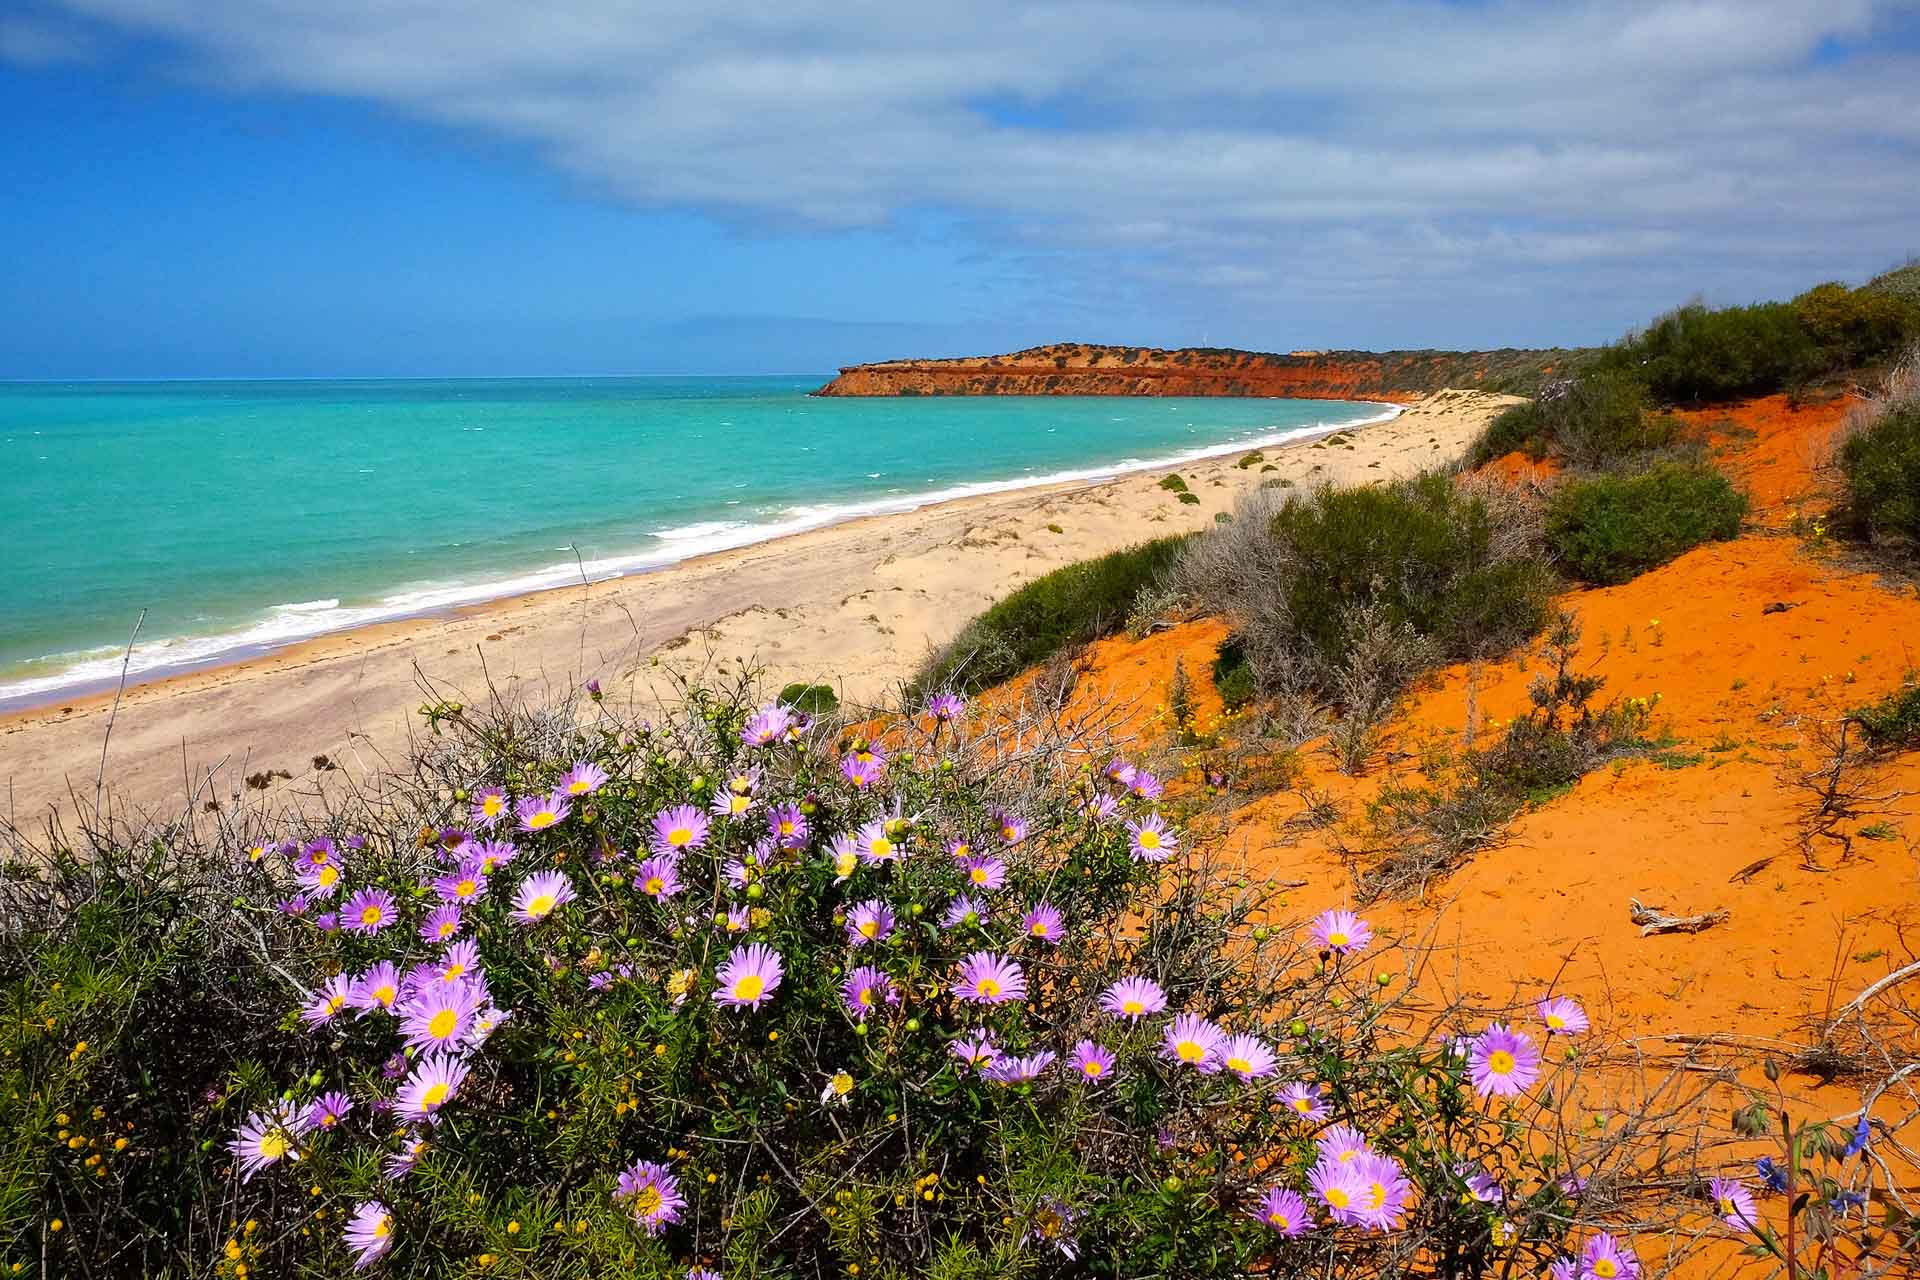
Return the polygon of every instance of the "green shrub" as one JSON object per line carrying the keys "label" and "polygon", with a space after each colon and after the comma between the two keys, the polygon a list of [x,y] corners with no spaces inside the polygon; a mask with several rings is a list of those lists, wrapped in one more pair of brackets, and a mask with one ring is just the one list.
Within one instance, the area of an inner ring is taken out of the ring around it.
{"label": "green shrub", "polygon": [[1915,258],[1883,273],[1861,287],[1860,292],[1891,297],[1916,311],[1920,311],[1920,258]]}
{"label": "green shrub", "polygon": [[[1090,776],[1087,738],[1024,730],[1016,753],[963,717],[891,724],[886,755],[827,721],[803,726],[745,693],[692,690],[657,722],[494,707],[462,707],[377,794],[300,820],[229,807],[208,827],[89,828],[103,844],[10,864],[1,878],[0,1263],[34,1276],[351,1275],[350,1222],[382,1222],[367,1274],[428,1280],[483,1275],[680,1280],[696,1265],[742,1280],[982,1274],[1214,1277],[1320,1274],[1382,1280],[1427,1257],[1437,1280],[1540,1272],[1608,1223],[1592,1206],[1628,1205],[1633,1222],[1663,1232],[1688,1213],[1651,1154],[1671,1130],[1644,1118],[1702,1104],[1706,1087],[1612,1103],[1607,1133],[1583,1125],[1588,1060],[1605,1061],[1604,1035],[1544,1056],[1507,1098],[1475,1084],[1461,1038],[1485,1060],[1509,1022],[1534,1052],[1550,1046],[1533,991],[1505,1010],[1427,996],[1418,985],[1432,958],[1360,923],[1280,923],[1237,859],[1173,837],[1129,768]],[[1318,1131],[1336,1122],[1356,1129],[1391,1210],[1378,1224],[1330,1226],[1321,1211],[1282,1199],[1305,1234],[1280,1234],[1259,1210],[1265,1196],[1309,1192]],[[584,777],[564,816],[537,829],[470,831],[476,799],[496,789],[552,808],[551,790]],[[421,929],[455,882],[478,878],[448,942]],[[1139,1018],[1108,1013],[1102,996],[1125,975],[1158,988]],[[743,990],[729,974],[749,950],[778,958],[778,977]],[[716,786],[754,801],[746,816],[697,819]],[[1470,1193],[1475,1174],[1525,1196],[1525,1214]],[[974,994],[962,971],[992,966],[1003,988]],[[767,835],[773,811],[807,819],[784,841]],[[307,1119],[332,1094],[351,1104],[331,1125]],[[663,827],[700,828],[667,860]],[[1170,836],[1147,857],[1127,824]],[[1310,1121],[1273,1098],[1291,1080]],[[634,1195],[640,1174],[667,1192]]]}
{"label": "green shrub", "polygon": [[1182,493],[1187,491],[1188,487],[1183,478],[1176,473],[1164,477],[1158,484],[1158,488],[1172,492]]}
{"label": "green shrub", "polygon": [[1638,453],[1667,447],[1676,439],[1679,425],[1674,419],[1649,413],[1646,385],[1630,371],[1597,364],[1574,377],[1545,384],[1533,401],[1504,410],[1468,451],[1467,466],[1476,467],[1518,449],[1535,458],[1557,457],[1576,467],[1599,467]]}
{"label": "green shrub", "polygon": [[1737,536],[1747,503],[1722,473],[1710,465],[1665,462],[1637,474],[1608,475],[1568,483],[1553,495],[1546,515],[1547,544],[1564,568],[1582,580],[1603,584],[1624,582],[1704,542]]}
{"label": "green shrub", "polygon": [[921,695],[945,689],[974,691],[1001,683],[1068,646],[1118,633],[1125,625],[1140,591],[1171,565],[1185,537],[1177,536],[1154,540],[1050,572],[999,601],[966,625],[955,639],[924,666],[913,682],[913,690]]}
{"label": "green shrub", "polygon": [[1329,671],[1345,662],[1352,637],[1349,614],[1355,609],[1378,607],[1388,626],[1406,625],[1435,644],[1440,655],[1460,658],[1507,649],[1536,633],[1545,623],[1554,582],[1544,564],[1526,555],[1502,559],[1496,552],[1494,514],[1483,497],[1462,492],[1447,476],[1429,474],[1393,487],[1324,488],[1305,498],[1290,498],[1271,519],[1269,533],[1286,546],[1294,572],[1273,587],[1284,596],[1293,626]]}
{"label": "green shrub", "polygon": [[1874,364],[1893,354],[1920,329],[1920,308],[1889,292],[1850,289],[1842,284],[1832,282],[1819,285],[1794,299],[1792,304],[1797,321],[1820,349],[1829,368],[1837,370]]}
{"label": "green shrub", "polygon": [[1920,395],[1892,402],[1886,409],[1872,416],[1846,438],[1838,453],[1844,488],[1843,521],[1858,538],[1912,554],[1920,548]]}
{"label": "green shrub", "polygon": [[1882,749],[1903,750],[1920,748],[1920,685],[1913,682],[1909,681],[1903,688],[1872,704],[1857,709],[1851,714],[1874,747]]}
{"label": "green shrub", "polygon": [[1252,669],[1247,659],[1244,642],[1237,636],[1231,635],[1219,645],[1211,669],[1215,687],[1227,711],[1238,711],[1249,705],[1257,694],[1257,688]]}
{"label": "green shrub", "polygon": [[777,700],[780,704],[809,716],[829,715],[839,708],[839,699],[832,687],[824,684],[792,683],[787,685],[780,691]]}
{"label": "green shrub", "polygon": [[1825,370],[1827,361],[1814,339],[1804,330],[1791,303],[1771,303],[1715,309],[1694,302],[1659,317],[1649,328],[1617,347],[1611,361],[1639,376],[1656,397],[1669,402],[1720,401],[1744,396],[1768,394],[1799,385]]}

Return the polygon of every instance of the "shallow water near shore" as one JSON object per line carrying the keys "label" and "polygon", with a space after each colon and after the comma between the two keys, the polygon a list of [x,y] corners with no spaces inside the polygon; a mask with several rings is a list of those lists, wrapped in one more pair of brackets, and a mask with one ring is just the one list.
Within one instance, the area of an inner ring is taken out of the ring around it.
{"label": "shallow water near shore", "polygon": [[1347,401],[1037,397],[825,399],[807,396],[821,377],[0,384],[0,497],[10,554],[0,562],[0,705],[25,705],[116,677],[134,621],[147,609],[130,665],[135,673],[224,660],[334,630],[648,568],[861,515],[909,509],[931,501],[1114,472],[1296,437],[1382,417],[1385,406]]}

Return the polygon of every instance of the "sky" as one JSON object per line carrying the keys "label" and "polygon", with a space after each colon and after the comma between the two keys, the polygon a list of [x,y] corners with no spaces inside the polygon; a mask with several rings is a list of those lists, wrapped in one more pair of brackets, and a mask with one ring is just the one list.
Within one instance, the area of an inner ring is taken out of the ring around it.
{"label": "sky", "polygon": [[709,0],[0,0],[0,379],[802,373],[897,356],[983,354],[1056,340],[1255,349],[1538,346],[1604,342],[1691,296],[1722,304],[1788,296],[1827,278],[1856,282],[1920,252],[1920,0],[1225,3],[1173,0],[1098,3]]}

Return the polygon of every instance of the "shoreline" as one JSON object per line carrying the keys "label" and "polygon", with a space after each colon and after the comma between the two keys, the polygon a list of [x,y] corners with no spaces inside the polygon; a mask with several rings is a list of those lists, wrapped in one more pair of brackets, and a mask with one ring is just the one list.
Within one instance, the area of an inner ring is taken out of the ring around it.
{"label": "shoreline", "polygon": [[[1206,528],[1244,492],[1267,480],[1296,486],[1387,478],[1450,462],[1510,397],[1443,391],[1326,447],[1334,428],[1275,447],[1240,443],[1184,464],[1150,463],[1125,473],[960,497],[906,511],[863,515],[638,573],[500,598],[431,616],[383,621],[305,639],[267,653],[127,685],[112,725],[107,768],[121,812],[239,794],[246,775],[277,768],[293,776],[275,789],[311,790],[336,774],[370,777],[410,740],[416,707],[434,695],[474,703],[489,690],[531,699],[567,692],[596,677],[610,698],[638,702],[654,696],[654,659],[673,672],[731,673],[757,663],[770,683],[791,678],[831,682],[851,701],[868,701],[895,685],[982,607],[1042,573],[1152,537]],[[34,825],[94,783],[115,691],[110,687],[0,714],[0,740],[13,822]],[[1178,464],[1198,503],[1181,503],[1151,474]],[[1270,448],[1263,470],[1236,460]]]}
{"label": "shoreline", "polygon": [[[402,603],[390,596],[380,602],[352,606],[345,612],[366,615],[282,637],[248,639],[270,624],[274,613],[294,606],[273,605],[261,619],[229,631],[148,641],[192,648],[214,645],[189,657],[135,666],[124,679],[127,688],[265,658],[308,642],[392,623],[459,616],[462,611],[502,601],[655,573],[701,559],[863,519],[912,513],[971,498],[1049,489],[1057,485],[1104,482],[1130,474],[1181,466],[1255,449],[1273,448],[1391,421],[1407,408],[1402,403],[1361,398],[1346,403],[1376,407],[1383,412],[1333,423],[1275,429],[1233,442],[1207,445],[1149,458],[1133,458],[1012,479],[968,481],[933,490],[856,499],[818,508],[795,507],[778,519],[708,532],[699,548],[676,554],[670,545],[598,558],[574,568],[559,564],[469,583],[454,582],[414,594],[440,597],[430,602]],[[0,678],[0,718],[82,700],[120,688],[123,647],[74,651],[74,661],[55,675]],[[85,668],[89,674],[65,678]]]}

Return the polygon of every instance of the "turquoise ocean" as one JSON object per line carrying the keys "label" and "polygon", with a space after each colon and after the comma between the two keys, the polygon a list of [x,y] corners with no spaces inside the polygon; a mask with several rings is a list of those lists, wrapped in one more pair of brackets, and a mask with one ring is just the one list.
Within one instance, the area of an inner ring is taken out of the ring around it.
{"label": "turquoise ocean", "polygon": [[30,705],[114,683],[134,621],[147,610],[131,659],[135,676],[242,657],[325,632],[578,581],[635,572],[860,515],[904,510],[948,498],[1160,466],[1378,419],[1392,411],[1375,403],[1297,400],[1019,397],[862,399],[808,397],[823,376],[774,377],[0,384],[0,706]]}

